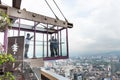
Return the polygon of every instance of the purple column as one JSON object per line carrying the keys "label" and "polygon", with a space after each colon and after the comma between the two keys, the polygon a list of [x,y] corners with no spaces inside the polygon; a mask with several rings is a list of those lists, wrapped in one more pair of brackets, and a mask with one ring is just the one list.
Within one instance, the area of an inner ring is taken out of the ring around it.
{"label": "purple column", "polygon": [[48,56],[48,23],[47,25],[47,58]]}
{"label": "purple column", "polygon": [[4,32],[4,52],[7,52],[7,48],[8,40],[8,28],[6,28],[6,30]]}
{"label": "purple column", "polygon": [[19,17],[18,27],[19,25],[18,32],[18,36],[20,36],[20,19]]}

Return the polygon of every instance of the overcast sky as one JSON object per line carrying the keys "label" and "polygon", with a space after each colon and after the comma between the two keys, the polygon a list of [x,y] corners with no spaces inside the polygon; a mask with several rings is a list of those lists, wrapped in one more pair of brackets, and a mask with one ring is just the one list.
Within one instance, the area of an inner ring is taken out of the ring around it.
{"label": "overcast sky", "polygon": [[[74,24],[74,27],[71,29],[69,29],[69,45],[70,55],[77,54],[84,54],[93,53],[108,52],[113,51],[120,50],[120,26],[119,28],[120,22],[120,0],[55,0],[65,16],[68,20]],[[46,4],[44,0],[23,0],[22,4],[21,9],[26,8],[26,10],[33,12],[34,12],[48,16],[53,17],[55,17],[54,16]],[[52,0],[48,0],[56,14],[60,19],[64,19],[61,15],[58,10],[53,4]],[[5,0],[2,2],[7,1],[6,4],[11,4],[10,1],[12,0]]]}
{"label": "overcast sky", "polygon": [[[72,47],[74,48],[73,50],[77,51],[77,52],[82,54],[83,53],[93,53],[108,52],[113,51],[120,50],[120,36],[119,38],[120,32],[120,26],[119,28],[120,22],[120,8],[119,3],[120,5],[120,0],[77,0],[74,2],[71,3],[75,6],[73,7],[72,5],[71,8],[73,8],[74,13],[70,16],[74,16],[72,20],[73,20],[74,25],[74,29],[75,34],[73,34],[75,39],[74,40],[75,42],[70,43],[73,44],[77,47]],[[70,35],[72,35],[71,32]],[[76,34],[78,35],[75,35]],[[71,36],[70,37],[71,39]]]}

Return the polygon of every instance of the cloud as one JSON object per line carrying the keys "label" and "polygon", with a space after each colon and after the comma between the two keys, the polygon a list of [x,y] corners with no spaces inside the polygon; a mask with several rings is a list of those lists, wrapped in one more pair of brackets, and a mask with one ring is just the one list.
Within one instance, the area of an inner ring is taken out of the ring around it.
{"label": "cloud", "polygon": [[[120,22],[119,24],[120,18],[120,5],[119,7],[120,1],[118,0],[114,1],[114,0],[81,0],[77,0],[75,9],[73,9],[73,14],[71,13],[73,16],[76,15],[76,19],[72,19],[74,24],[74,28],[72,29],[70,34],[68,35],[73,36],[74,34],[74,38],[75,38],[73,42],[71,41],[70,40],[70,44],[72,44],[72,46],[70,46],[71,51],[71,55],[73,52],[77,53],[94,52],[92,53],[99,52],[110,51],[119,50],[120,48],[120,36],[119,38],[120,32],[120,26],[119,28]],[[72,38],[71,36],[70,38]],[[75,33],[72,33],[73,32]]]}

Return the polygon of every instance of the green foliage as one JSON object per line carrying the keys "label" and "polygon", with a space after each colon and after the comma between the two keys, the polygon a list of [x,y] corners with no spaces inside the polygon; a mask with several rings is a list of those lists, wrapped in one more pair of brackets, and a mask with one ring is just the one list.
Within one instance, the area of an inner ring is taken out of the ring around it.
{"label": "green foliage", "polygon": [[[12,54],[9,54],[4,53],[0,54],[0,66],[1,66],[5,67],[3,65],[8,63],[12,63],[15,62],[15,59]],[[5,72],[3,76],[2,74],[0,77],[0,80],[15,80],[15,79],[14,75],[10,72]]]}
{"label": "green foliage", "polygon": [[11,62],[15,62],[15,58],[10,54],[9,54],[3,53],[5,54],[0,54],[0,65],[2,65],[4,63]]}
{"label": "green foliage", "polygon": [[15,80],[15,78],[11,72],[6,72],[4,75],[0,76],[0,80]]}
{"label": "green foliage", "polygon": [[9,25],[11,24],[10,19],[8,15],[2,11],[0,13],[0,31],[4,31],[6,28],[7,26],[9,30],[11,27]]}

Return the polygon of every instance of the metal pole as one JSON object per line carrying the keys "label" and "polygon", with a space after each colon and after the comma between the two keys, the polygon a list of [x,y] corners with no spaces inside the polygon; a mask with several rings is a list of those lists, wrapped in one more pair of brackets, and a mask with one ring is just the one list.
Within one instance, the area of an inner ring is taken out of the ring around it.
{"label": "metal pole", "polygon": [[18,36],[20,36],[20,19],[19,17],[18,27],[19,25],[18,32]]}
{"label": "metal pole", "polygon": [[47,58],[48,56],[48,23],[47,25]]}
{"label": "metal pole", "polygon": [[62,57],[62,41],[61,36],[62,38],[61,34],[61,30],[60,32],[60,54]]}
{"label": "metal pole", "polygon": [[34,45],[33,54],[33,58],[37,57],[36,56],[36,25],[35,27],[36,22],[34,22]]}
{"label": "metal pole", "polygon": [[58,46],[58,57],[59,55],[59,51],[60,53],[59,48],[59,37],[58,26],[57,27],[57,34]]}
{"label": "metal pole", "polygon": [[68,38],[68,28],[66,28],[66,41],[67,53],[67,57],[69,57],[69,49]]}
{"label": "metal pole", "polygon": [[44,38],[44,32],[43,35],[43,58],[44,56],[44,41],[45,43]]}

